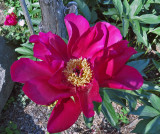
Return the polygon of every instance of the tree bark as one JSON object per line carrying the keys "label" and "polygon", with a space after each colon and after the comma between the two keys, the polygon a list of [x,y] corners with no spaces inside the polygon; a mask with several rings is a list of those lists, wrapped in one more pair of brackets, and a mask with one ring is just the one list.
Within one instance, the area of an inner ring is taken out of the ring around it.
{"label": "tree bark", "polygon": [[41,32],[45,32],[46,33],[50,31],[55,34],[59,35],[60,37],[65,38],[66,36],[66,30],[64,20],[64,6],[62,0],[39,0],[42,16],[42,21],[39,27],[39,28]]}
{"label": "tree bark", "polygon": [[29,13],[26,5],[25,0],[19,0],[21,5],[22,9],[23,12],[28,26],[30,31],[31,35],[35,34],[34,31],[33,27],[30,16],[29,17]]}

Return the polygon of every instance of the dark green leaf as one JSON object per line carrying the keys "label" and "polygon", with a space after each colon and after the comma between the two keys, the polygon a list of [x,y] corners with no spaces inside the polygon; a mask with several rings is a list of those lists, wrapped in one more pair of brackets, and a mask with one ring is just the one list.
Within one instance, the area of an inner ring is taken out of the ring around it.
{"label": "dark green leaf", "polygon": [[160,62],[157,61],[153,59],[152,60],[154,64],[160,73]]}
{"label": "dark green leaf", "polygon": [[32,21],[32,23],[36,25],[39,25],[41,21],[41,18],[34,18],[30,20]]}
{"label": "dark green leaf", "polygon": [[34,4],[33,2],[31,6],[36,7],[40,7],[39,2],[35,2]]}
{"label": "dark green leaf", "polygon": [[20,131],[16,130],[13,132],[16,134],[20,134]]}
{"label": "dark green leaf", "polygon": [[123,18],[122,20],[123,28],[123,35],[125,38],[128,32],[129,24],[129,20],[127,18]]}
{"label": "dark green leaf", "polygon": [[112,0],[97,0],[101,3],[107,5],[108,4],[112,4]]}
{"label": "dark green leaf", "polygon": [[128,15],[130,11],[130,6],[127,0],[124,0],[123,3],[124,6],[123,7],[125,14]]}
{"label": "dark green leaf", "polygon": [[133,133],[144,134],[145,128],[147,124],[152,120],[150,119],[144,119],[146,120],[142,120],[137,123],[139,124],[137,124],[135,129],[130,132]]}
{"label": "dark green leaf", "polygon": [[160,35],[160,27],[158,27],[150,31],[149,32],[159,35]]}
{"label": "dark green leaf", "polygon": [[108,11],[104,11],[103,14],[106,15],[117,15],[118,13],[116,9],[114,8],[109,8]]}
{"label": "dark green leaf", "polygon": [[123,6],[121,0],[112,0],[115,7],[119,13],[121,19],[123,11]]}
{"label": "dark green leaf", "polygon": [[21,58],[29,58],[35,61],[36,61],[36,58],[32,56],[27,56],[23,55],[25,56],[20,56],[19,55],[18,60]]}
{"label": "dark green leaf", "polygon": [[87,20],[90,21],[91,19],[91,13],[88,6],[87,5],[83,0],[75,0],[77,3],[79,8]]}
{"label": "dark green leaf", "polygon": [[145,132],[143,133],[148,134],[158,134],[160,131],[160,116],[155,117],[153,120],[152,120],[146,125]]}
{"label": "dark green leaf", "polygon": [[93,101],[94,107],[94,109],[98,115],[100,114],[102,106],[102,103],[94,102]]}
{"label": "dark green leaf", "polygon": [[[146,37],[146,32],[144,30],[142,33],[140,26],[139,21],[136,20],[132,21],[134,20],[131,21],[130,19],[130,21],[132,25],[131,25],[134,33],[136,34],[138,41],[139,42],[143,43],[146,47],[150,49],[150,44],[149,46],[148,41]],[[145,35],[143,35],[144,33]]]}
{"label": "dark green leaf", "polygon": [[[118,90],[116,89],[102,88],[104,91],[105,89],[111,99],[112,100],[116,102],[125,107],[126,103],[125,105],[125,102],[123,102],[122,98],[128,101],[130,110],[131,112],[136,106],[137,102],[136,98],[137,100],[137,97],[133,91]],[[117,94],[117,98],[115,97]],[[121,98],[121,102],[120,100]]]}
{"label": "dark green leaf", "polygon": [[91,127],[93,124],[94,117],[88,118],[83,115],[84,120],[87,127],[90,128],[91,128]]}
{"label": "dark green leaf", "polygon": [[19,53],[24,55],[28,55],[32,56],[33,55],[33,51],[25,47],[19,47],[14,50]]}
{"label": "dark green leaf", "polygon": [[20,45],[29,49],[33,50],[33,47],[34,45],[30,43],[23,43],[25,44],[20,44]]}
{"label": "dark green leaf", "polygon": [[143,54],[145,53],[143,52],[139,52],[136,54],[132,55],[130,59],[135,59],[139,57]]}
{"label": "dark green leaf", "polygon": [[130,8],[130,15],[131,19],[133,15],[134,16],[138,14],[141,10],[142,6],[142,0],[135,0],[131,3]]}
{"label": "dark green leaf", "polygon": [[105,91],[103,91],[104,93],[102,105],[102,112],[107,120],[111,123],[111,125],[116,127],[118,124],[118,120],[114,109],[109,98],[109,97]]}
{"label": "dark green leaf", "polygon": [[156,115],[160,115],[160,112],[153,108],[154,107],[146,106],[141,106],[136,110],[131,112],[131,114],[137,115],[140,116],[153,117],[158,116]]}
{"label": "dark green leaf", "polygon": [[126,101],[124,101],[124,100],[121,96],[117,95],[117,92],[113,92],[116,90],[106,90],[106,91],[108,95],[111,100],[112,101],[117,103],[123,106],[124,107],[126,107]]}
{"label": "dark green leaf", "polygon": [[158,16],[151,14],[143,14],[145,15],[138,16],[134,16],[133,20],[134,19],[141,21],[141,23],[152,24],[156,24],[160,23],[160,15]]}
{"label": "dark green leaf", "polygon": [[91,18],[90,23],[94,23],[98,18],[96,11],[92,10],[91,14]]}
{"label": "dark green leaf", "polygon": [[144,60],[139,60],[128,62],[127,65],[131,66],[137,69],[141,74],[141,75],[145,76],[145,73],[144,75],[143,71],[147,66],[148,65],[150,60],[148,59],[142,59]]}
{"label": "dark green leaf", "polygon": [[151,94],[149,99],[153,107],[159,111],[160,111],[160,97],[156,96],[155,94]]}
{"label": "dark green leaf", "polygon": [[32,10],[30,13],[30,15],[33,15],[37,13],[41,13],[41,10],[39,9],[34,9],[36,10]]}
{"label": "dark green leaf", "polygon": [[142,86],[143,91],[144,90],[155,91],[159,91],[160,93],[160,87],[156,85],[151,82],[147,81],[144,81],[143,85]]}

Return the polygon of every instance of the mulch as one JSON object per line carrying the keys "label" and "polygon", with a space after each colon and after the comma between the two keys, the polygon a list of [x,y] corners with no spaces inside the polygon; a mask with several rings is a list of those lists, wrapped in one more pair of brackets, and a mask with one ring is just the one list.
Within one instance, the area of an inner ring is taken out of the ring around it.
{"label": "mulch", "polygon": [[[11,103],[6,105],[5,110],[2,111],[0,119],[0,128],[4,128],[7,127],[9,122],[11,121],[16,124],[17,124],[17,128],[20,132],[22,134],[46,134],[47,132],[47,124],[49,117],[50,114],[52,110],[45,106],[38,105],[28,99],[27,99],[23,102],[24,95],[22,91],[22,84],[16,83],[15,84],[14,88],[10,97],[14,98],[14,102]],[[64,134],[127,134],[125,133],[130,134],[130,131],[134,128],[138,121],[137,117],[133,116],[133,115],[128,116],[130,123],[126,125],[121,123],[120,122],[121,128],[122,129],[118,130],[110,125],[101,113],[100,115],[95,114],[93,125],[90,129],[86,127],[85,123],[83,119],[83,115],[81,114],[79,118],[76,122],[76,123],[72,125],[72,127],[61,133]],[[121,106],[117,105],[118,104],[113,104],[114,108],[115,108],[116,112],[120,112]],[[21,94],[21,98],[20,99],[19,94]],[[0,133],[2,132],[0,129]],[[25,101],[25,106],[24,104]]]}

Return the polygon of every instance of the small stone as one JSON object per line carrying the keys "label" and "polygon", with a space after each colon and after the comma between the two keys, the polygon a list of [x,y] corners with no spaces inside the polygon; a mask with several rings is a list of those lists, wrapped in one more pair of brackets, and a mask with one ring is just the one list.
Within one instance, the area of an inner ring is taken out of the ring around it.
{"label": "small stone", "polygon": [[34,119],[34,123],[37,124],[38,123],[38,119]]}

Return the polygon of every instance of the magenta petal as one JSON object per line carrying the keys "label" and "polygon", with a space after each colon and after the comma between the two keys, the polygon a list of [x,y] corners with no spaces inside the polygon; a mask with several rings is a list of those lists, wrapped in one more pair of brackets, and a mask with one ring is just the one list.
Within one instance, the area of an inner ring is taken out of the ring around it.
{"label": "magenta petal", "polygon": [[134,68],[130,66],[126,65],[120,70],[119,74],[118,72],[117,75],[110,79],[107,80],[103,80],[105,81],[99,86],[104,87],[106,87],[118,89],[134,90],[141,88],[139,87],[141,87],[143,83],[143,79],[140,73]]}
{"label": "magenta petal", "polygon": [[71,98],[65,98],[67,99],[62,99],[62,101],[57,104],[53,110],[49,119],[47,127],[48,131],[48,132],[53,133],[55,133],[63,131],[67,129],[73,125],[78,118],[81,112],[80,104],[79,103],[78,99],[76,99],[76,97],[74,102]]}
{"label": "magenta petal", "polygon": [[68,59],[67,48],[67,44],[63,41],[65,40],[61,40],[63,39],[61,38],[57,35],[50,33],[49,38],[49,43],[50,43],[52,47],[51,46],[50,50],[52,53],[52,54],[55,58],[55,59],[59,60],[57,59],[63,60],[67,60]]}
{"label": "magenta petal", "polygon": [[36,77],[45,76],[49,76],[51,77],[53,72],[52,71],[50,67],[43,61],[32,61],[31,59],[27,58],[22,58],[19,60],[14,62],[11,67],[11,77],[13,81],[18,82],[24,83],[24,82]]}
{"label": "magenta petal", "polygon": [[87,32],[83,34],[75,44],[71,51],[72,55],[73,56],[78,58],[81,57],[87,58],[91,58],[96,55],[98,56],[102,56],[103,55],[103,51],[100,50],[103,50],[105,45],[107,32],[106,26],[102,23],[100,22],[98,23],[94,26],[95,27],[90,28]]}
{"label": "magenta petal", "polygon": [[29,42],[34,43],[40,42],[39,41],[39,36],[37,35],[31,35],[29,39]]}
{"label": "magenta petal", "polygon": [[64,69],[64,61],[53,61],[51,67],[52,65],[52,69],[55,70],[56,70],[54,74],[52,76],[48,81],[50,84],[58,89],[64,90],[67,89],[72,89],[68,84],[68,83],[65,76],[64,75],[63,71]]}
{"label": "magenta petal", "polygon": [[78,34],[80,36],[86,31],[87,31],[90,26],[89,27],[89,23],[83,16],[79,15],[76,15],[73,13],[66,15],[64,19],[65,21],[69,36],[69,40],[71,38],[73,38],[74,34]]}
{"label": "magenta petal", "polygon": [[108,40],[106,44],[107,48],[108,47],[116,43],[121,40],[122,40],[122,36],[119,29],[112,25],[106,22],[103,22],[103,24],[105,24],[109,33],[108,34]]}
{"label": "magenta petal", "polygon": [[42,60],[46,60],[46,55],[51,55],[51,52],[47,49],[45,45],[39,42],[37,44],[36,42],[33,49],[34,53],[34,57],[35,57]]}
{"label": "magenta petal", "polygon": [[89,27],[89,23],[83,16],[79,15],[76,15],[72,13],[67,15],[66,14],[65,18],[64,18],[68,33],[69,37],[68,49],[69,55],[71,52],[69,51],[73,48],[72,47],[76,41],[82,34],[88,30],[90,26]]}
{"label": "magenta petal", "polygon": [[93,83],[93,85],[86,87],[83,88],[85,89],[79,89],[77,93],[78,93],[79,98],[82,109],[83,112],[86,117],[89,118],[94,116],[94,112],[93,107],[94,109],[93,101],[100,102],[102,102],[102,100],[99,93],[99,86],[96,80],[94,78],[92,85]]}
{"label": "magenta petal", "polygon": [[108,51],[109,51],[107,64],[106,73],[107,75],[112,76],[118,73],[121,69],[126,63],[133,54],[137,53],[134,48],[130,47],[127,46],[128,42],[129,41],[124,40],[123,41],[119,41],[119,42],[111,46]]}
{"label": "magenta petal", "polygon": [[49,80],[48,82],[53,86],[57,88],[57,89],[61,89],[62,90],[70,88],[71,89],[70,85],[69,87],[67,80],[66,82],[66,77],[64,75],[62,71],[63,71],[63,68],[62,68],[58,70],[54,73],[54,74]]}
{"label": "magenta petal", "polygon": [[66,90],[65,91],[59,90],[54,87],[53,87],[48,83],[48,79],[50,78],[40,77],[36,78],[38,77],[31,79],[31,80],[26,82],[23,87],[23,90],[26,95],[33,101],[38,104],[43,105],[48,105],[59,99],[64,98],[66,98],[72,95],[73,94]]}
{"label": "magenta petal", "polygon": [[122,40],[109,47],[108,46],[107,52],[104,56],[98,59],[96,59],[94,68],[95,76],[99,83],[103,82],[104,80],[109,78],[117,74],[126,63],[133,54],[138,53],[133,49],[135,48],[129,47],[127,46],[128,42],[129,41],[123,40]]}

